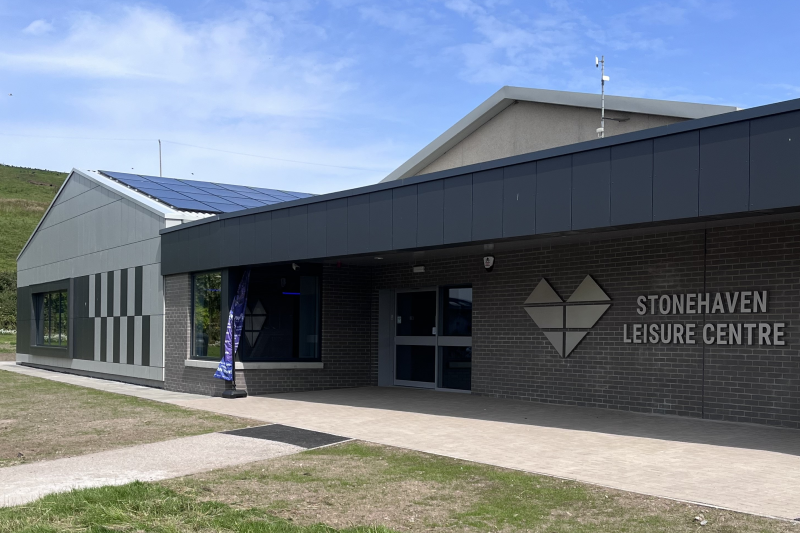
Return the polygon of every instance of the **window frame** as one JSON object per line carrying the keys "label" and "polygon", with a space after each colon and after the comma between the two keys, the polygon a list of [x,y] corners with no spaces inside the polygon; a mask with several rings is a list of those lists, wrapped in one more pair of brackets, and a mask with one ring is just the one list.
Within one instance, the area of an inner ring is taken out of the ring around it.
{"label": "window frame", "polygon": [[[226,278],[224,270],[210,270],[206,271],[193,272],[191,275],[191,291],[190,322],[190,350],[189,359],[200,361],[220,361],[224,353],[225,332],[223,326],[223,311],[226,306],[223,301],[224,289],[224,285]],[[196,355],[196,331],[195,327],[196,307],[196,277],[214,273],[220,273],[220,307],[219,312],[220,318],[218,326],[220,330],[220,353],[219,357],[200,356]]]}
{"label": "window frame", "polygon": [[[35,324],[33,345],[38,348],[68,351],[71,337],[70,326],[70,291],[68,286],[32,293]],[[58,330],[59,342],[55,344],[45,340],[45,331],[47,331],[48,337],[52,337],[52,305],[48,306],[50,321],[45,327],[45,302],[51,302],[54,294],[59,295],[59,306],[60,310],[58,322],[59,326]],[[63,304],[61,300],[63,295]]]}

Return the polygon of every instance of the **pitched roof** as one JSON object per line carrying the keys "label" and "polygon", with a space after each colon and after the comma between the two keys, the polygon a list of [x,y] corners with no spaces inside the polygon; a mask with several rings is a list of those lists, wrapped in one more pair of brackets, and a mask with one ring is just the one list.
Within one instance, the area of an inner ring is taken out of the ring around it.
{"label": "pitched roof", "polygon": [[[597,109],[601,108],[600,95],[594,94],[504,86],[454,125],[383,179],[382,182],[408,178],[415,175],[502,111],[517,101],[522,101]],[[605,108],[610,111],[615,111],[673,117],[687,119],[696,119],[736,111],[737,107],[605,95]]]}

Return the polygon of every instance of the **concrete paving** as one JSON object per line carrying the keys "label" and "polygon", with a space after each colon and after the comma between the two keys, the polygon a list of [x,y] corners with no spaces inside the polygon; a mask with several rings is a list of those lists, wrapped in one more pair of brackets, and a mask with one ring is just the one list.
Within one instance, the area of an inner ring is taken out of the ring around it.
{"label": "concrete paving", "polygon": [[791,519],[800,518],[800,431],[671,417],[653,416],[596,409],[558,406],[421,390],[377,387],[274,395],[232,400],[214,398],[177,401],[179,405],[289,425],[493,465],[587,482],[629,491],[726,508],[749,513]]}
{"label": "concrete paving", "polygon": [[296,453],[306,449],[298,446],[265,440],[219,433],[212,433],[61,459],[27,464],[0,469],[0,506],[21,505],[51,493],[67,491],[72,489],[124,484],[134,481],[156,481]]}
{"label": "concrete paving", "polygon": [[0,363],[0,369],[216,412],[287,425],[483,463],[581,481],[625,490],[757,514],[791,519],[800,518],[800,431],[760,426],[638,414],[596,409],[558,406],[404,388],[368,388],[284,394],[229,400],[170,392]]}

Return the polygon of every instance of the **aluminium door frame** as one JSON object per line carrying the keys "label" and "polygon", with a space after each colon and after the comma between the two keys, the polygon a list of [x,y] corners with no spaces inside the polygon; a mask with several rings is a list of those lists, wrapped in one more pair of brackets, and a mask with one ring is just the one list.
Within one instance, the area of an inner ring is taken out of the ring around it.
{"label": "aluminium door frame", "polygon": [[[446,336],[440,335],[441,326],[440,321],[441,301],[441,292],[442,284],[420,288],[408,289],[394,289],[393,308],[395,318],[392,331],[392,364],[393,386],[409,387],[440,391],[471,394],[471,390],[445,388],[439,386],[441,361],[442,357],[440,347],[472,347],[472,337]],[[400,336],[396,334],[397,301],[399,293],[426,292],[435,292],[435,322],[436,334],[432,336]],[[396,374],[397,354],[396,350],[398,345],[411,346],[434,346],[434,379],[433,383],[397,379]],[[398,339],[412,342],[403,342],[397,343]]]}

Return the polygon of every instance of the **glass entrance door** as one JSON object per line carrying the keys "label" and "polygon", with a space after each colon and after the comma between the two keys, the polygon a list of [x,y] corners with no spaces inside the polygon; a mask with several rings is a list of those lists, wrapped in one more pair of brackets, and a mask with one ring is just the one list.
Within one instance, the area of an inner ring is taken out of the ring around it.
{"label": "glass entrance door", "polygon": [[396,293],[396,316],[394,351],[394,385],[458,391],[471,391],[472,349],[472,288],[467,286],[415,290]]}
{"label": "glass entrance door", "polygon": [[436,388],[436,356],[437,344],[436,340],[437,310],[437,290],[431,289],[396,293],[395,369],[395,384],[399,385],[430,388]]}

